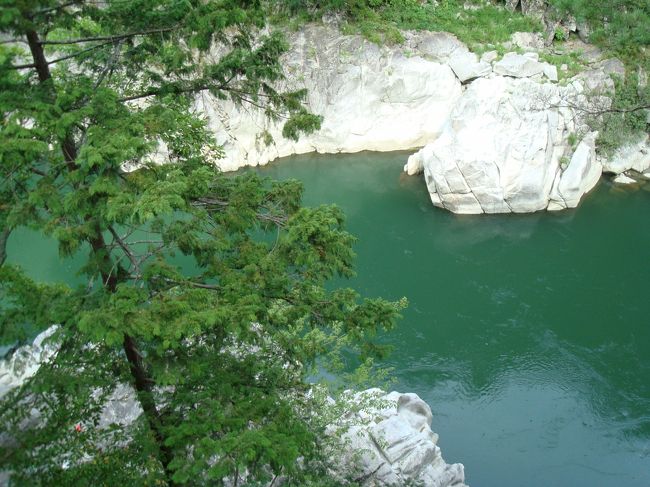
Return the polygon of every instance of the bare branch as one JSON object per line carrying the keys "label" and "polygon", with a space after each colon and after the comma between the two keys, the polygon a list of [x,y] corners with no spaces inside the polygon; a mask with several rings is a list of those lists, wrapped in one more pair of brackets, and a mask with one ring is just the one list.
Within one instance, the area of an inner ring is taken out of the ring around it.
{"label": "bare branch", "polygon": [[129,260],[138,274],[142,274],[139,267],[139,263],[135,256],[129,247],[120,237],[113,227],[109,225],[108,229],[112,236],[114,240],[122,250]]}
{"label": "bare branch", "polygon": [[0,44],[22,43],[28,44],[26,43],[28,42],[23,39],[3,39],[5,40],[0,40]]}

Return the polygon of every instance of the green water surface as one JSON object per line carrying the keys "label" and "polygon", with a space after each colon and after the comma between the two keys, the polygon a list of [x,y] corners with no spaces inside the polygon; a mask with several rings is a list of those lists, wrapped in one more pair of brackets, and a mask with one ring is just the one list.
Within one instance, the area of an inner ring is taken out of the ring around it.
{"label": "green water surface", "polygon": [[[358,275],[350,284],[366,295],[396,299],[406,295],[410,303],[397,330],[387,338],[396,347],[388,362],[395,368],[396,390],[416,392],[433,407],[433,430],[440,434],[439,444],[447,461],[465,463],[467,482],[473,487],[546,486],[606,486],[650,487],[650,213],[650,191],[618,191],[605,181],[575,210],[527,215],[459,216],[432,207],[422,178],[402,175],[406,153],[362,154],[335,156],[310,155],[288,158],[258,171],[273,178],[298,178],[306,185],[306,204],[336,203],[346,211],[349,230],[359,237],[356,247]],[[69,279],[78,264],[71,259],[61,263],[54,247],[26,230],[12,235],[8,250],[13,262],[20,263],[34,276],[45,280]]]}
{"label": "green water surface", "polygon": [[431,206],[423,179],[402,174],[406,153],[338,155],[332,156],[309,155],[289,158],[259,170],[272,178],[298,178],[306,184],[306,204],[337,203],[347,212],[349,230],[357,236],[357,276],[351,284],[365,294],[395,299],[405,295],[411,302],[397,331],[389,337],[395,349],[388,362],[396,368],[397,390],[416,392],[433,407],[433,427],[447,462],[464,462],[468,484],[475,487],[536,486],[650,486],[650,191],[619,192],[604,180],[577,210],[525,215],[459,216]]}

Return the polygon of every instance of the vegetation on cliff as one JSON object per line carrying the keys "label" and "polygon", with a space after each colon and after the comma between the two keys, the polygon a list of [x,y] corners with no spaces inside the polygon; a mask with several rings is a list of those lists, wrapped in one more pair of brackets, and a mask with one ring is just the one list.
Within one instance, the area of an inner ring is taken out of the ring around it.
{"label": "vegetation on cliff", "polygon": [[[588,40],[602,48],[607,56],[621,58],[626,66],[626,76],[616,80],[617,87],[611,109],[594,114],[590,122],[592,128],[600,132],[598,143],[600,151],[610,153],[621,145],[634,139],[647,130],[647,110],[650,105],[650,86],[646,80],[650,69],[650,3],[631,0],[549,0],[545,2],[490,0],[356,0],[352,1],[332,0],[291,0],[287,2],[271,2],[270,5],[285,17],[288,12],[299,22],[321,19],[324,15],[337,15],[344,31],[361,34],[375,43],[399,43],[403,41],[402,29],[413,29],[451,32],[477,52],[495,48],[503,53],[507,50],[503,46],[515,32],[540,32],[551,29],[545,36],[548,42],[555,41],[541,56],[557,65],[568,63],[572,75],[585,66],[585,62],[579,62],[580,52],[562,50],[561,43],[570,39],[564,30],[552,26],[572,23],[582,26],[582,31],[588,33]],[[524,3],[534,4],[536,16],[525,16],[517,7]]]}

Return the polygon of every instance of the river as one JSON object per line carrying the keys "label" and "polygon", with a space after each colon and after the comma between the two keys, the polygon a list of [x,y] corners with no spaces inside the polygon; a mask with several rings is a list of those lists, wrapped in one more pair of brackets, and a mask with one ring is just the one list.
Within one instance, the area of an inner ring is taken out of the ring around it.
{"label": "river", "polygon": [[351,155],[306,155],[289,158],[261,169],[261,174],[280,179],[292,177],[305,182],[305,204],[335,203],[345,209],[349,230],[357,236],[357,276],[350,284],[366,295],[396,299],[406,295],[410,303],[396,331],[387,338],[395,347],[388,364],[395,368],[396,390],[418,393],[433,408],[433,430],[440,434],[439,444],[447,461],[465,463],[467,483],[473,487],[540,486],[650,486],[650,192],[620,190],[603,180],[575,211],[522,215],[458,216],[432,206],[422,176],[408,177],[401,172],[406,153],[364,153]]}
{"label": "river", "polygon": [[[396,331],[384,338],[395,346],[387,364],[395,368],[396,390],[417,393],[433,407],[433,430],[440,434],[439,444],[447,461],[465,463],[467,481],[472,487],[557,486],[648,487],[650,479],[650,192],[620,190],[603,180],[576,210],[526,215],[460,216],[432,207],[422,178],[402,175],[406,153],[365,153],[350,155],[308,155],[292,157],[257,170],[263,175],[280,179],[292,177],[305,182],[305,204],[336,203],[346,211],[349,230],[357,236],[357,276],[348,283],[366,295],[397,299],[406,295],[410,303]],[[36,278],[52,280],[70,276],[78,264],[72,258],[61,263],[55,249],[23,230],[10,239],[8,252]]]}

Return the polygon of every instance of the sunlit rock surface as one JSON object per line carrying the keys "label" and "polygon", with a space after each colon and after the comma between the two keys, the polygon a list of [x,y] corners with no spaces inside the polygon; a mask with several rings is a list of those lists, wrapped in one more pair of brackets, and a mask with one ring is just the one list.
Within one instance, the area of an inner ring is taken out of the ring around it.
{"label": "sunlit rock surface", "polygon": [[436,205],[456,213],[478,214],[482,213],[533,212],[549,208],[556,209],[576,206],[581,196],[592,188],[600,176],[601,168],[595,157],[593,143],[595,134],[589,134],[574,151],[567,142],[567,137],[577,129],[573,113],[567,109],[557,108],[567,96],[575,94],[574,87],[562,88],[550,83],[542,84],[526,79],[517,79],[499,76],[488,79],[478,79],[468,87],[452,112],[441,136],[410,158],[406,166],[422,166],[432,202]]}
{"label": "sunlit rock surface", "polygon": [[464,468],[462,464],[447,464],[443,458],[440,449],[437,445],[438,435],[431,430],[432,414],[430,407],[415,394],[394,392],[386,394],[376,388],[356,393],[356,402],[363,403],[370,397],[376,397],[375,405],[344,417],[342,423],[350,425],[342,438],[351,446],[342,454],[341,463],[343,470],[352,472],[363,486],[393,486],[416,485],[427,487],[464,487]]}
{"label": "sunlit rock surface", "polygon": [[[417,148],[438,137],[447,117],[461,93],[461,83],[446,62],[450,57],[469,52],[453,35],[441,33],[409,33],[406,47],[380,47],[358,36],[341,35],[335,27],[310,25],[295,33],[288,34],[291,49],[282,59],[287,79],[284,87],[291,89],[308,88],[306,104],[311,111],[324,117],[322,129],[295,142],[281,137],[281,125],[269,121],[261,111],[251,107],[239,107],[228,101],[217,100],[206,94],[197,98],[197,104],[207,115],[218,142],[224,146],[226,157],[218,162],[223,170],[233,170],[248,165],[261,165],[280,157],[315,151],[323,153],[355,152],[364,150],[385,151]],[[480,69],[490,68],[486,63]]]}
{"label": "sunlit rock surface", "polygon": [[645,137],[639,139],[637,142],[628,144],[618,149],[611,158],[603,160],[603,170],[608,173],[619,174],[632,170],[641,173],[647,172],[650,168],[650,136],[646,135]]}
{"label": "sunlit rock surface", "polygon": [[[226,153],[217,163],[224,170],[234,170],[249,165],[261,165],[280,157],[314,151],[324,153],[421,149],[409,158],[404,169],[410,176],[424,171],[433,204],[456,213],[518,213],[571,208],[595,185],[603,168],[618,173],[632,168],[640,172],[647,170],[647,144],[620,153],[611,164],[594,157],[593,136],[585,122],[585,113],[606,110],[612,102],[608,95],[614,88],[611,74],[619,75],[624,68],[618,60],[593,61],[591,68],[560,86],[557,67],[540,60],[538,52],[506,53],[501,59],[495,50],[478,57],[453,35],[437,32],[404,32],[405,42],[402,46],[378,46],[358,36],[342,35],[334,25],[307,25],[297,32],[288,34],[291,49],[284,57],[286,80],[280,89],[308,89],[307,107],[324,118],[322,129],[295,142],[281,137],[281,123],[269,121],[261,110],[250,106],[239,106],[201,94],[196,104],[208,117],[210,126]],[[512,38],[523,46],[541,45],[539,35],[520,33]]]}
{"label": "sunlit rock surface", "polygon": [[5,395],[8,391],[18,386],[31,377],[36,373],[41,364],[46,363],[55,356],[58,351],[58,343],[51,338],[57,330],[57,326],[52,326],[38,335],[32,343],[18,348],[6,358],[0,361],[0,398]]}

